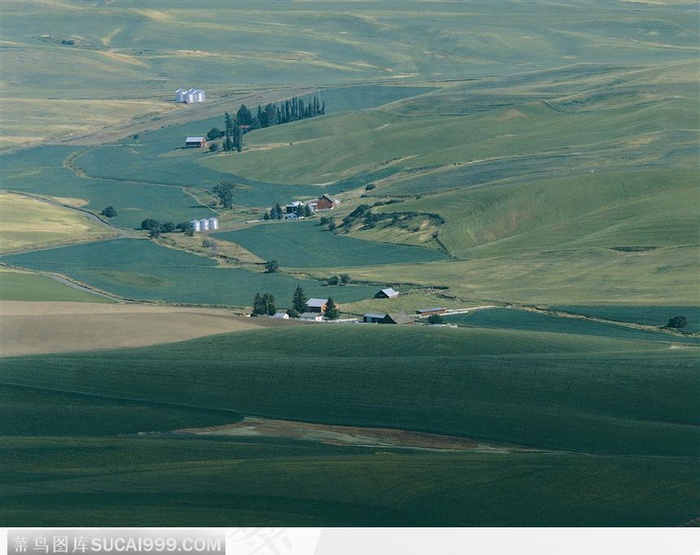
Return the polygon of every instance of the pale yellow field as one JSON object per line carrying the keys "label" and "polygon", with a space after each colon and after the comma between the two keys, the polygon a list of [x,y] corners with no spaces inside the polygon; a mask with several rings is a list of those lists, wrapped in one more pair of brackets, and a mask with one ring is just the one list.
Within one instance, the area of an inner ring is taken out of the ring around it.
{"label": "pale yellow field", "polygon": [[0,253],[5,253],[57,244],[105,237],[114,234],[108,229],[79,212],[26,196],[0,191]]}
{"label": "pale yellow field", "polygon": [[209,335],[257,328],[275,322],[240,317],[225,309],[207,309],[131,304],[106,304],[86,303],[2,301],[0,305],[0,357],[14,356],[135,347],[180,341]]}
{"label": "pale yellow field", "polygon": [[177,109],[178,105],[165,103],[161,99],[145,100],[66,100],[38,98],[7,98],[3,101],[13,109],[4,110],[2,116],[3,132],[0,138],[0,149],[4,149],[34,145],[49,141],[57,141],[96,133],[106,128],[130,122],[136,118],[145,119]]}

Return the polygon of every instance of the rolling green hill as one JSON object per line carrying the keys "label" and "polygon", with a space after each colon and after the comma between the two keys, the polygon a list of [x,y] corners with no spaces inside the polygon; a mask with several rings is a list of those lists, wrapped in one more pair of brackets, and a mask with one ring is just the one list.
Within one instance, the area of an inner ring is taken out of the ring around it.
{"label": "rolling green hill", "polygon": [[[285,307],[300,283],[309,297],[333,297],[345,312],[530,303],[645,326],[660,326],[677,313],[690,317],[686,336],[503,309],[460,316],[461,327],[350,325],[283,325],[141,348],[3,358],[0,382],[0,523],[14,526],[677,526],[697,520],[698,380],[697,317],[700,233],[698,51],[697,6],[692,2],[533,1],[523,2],[234,2],[30,0],[2,2],[2,91],[0,177],[2,190],[48,196],[95,213],[113,205],[123,238],[1,256],[0,263],[32,269],[31,275],[0,270],[0,298],[26,301],[99,300],[40,275],[60,273],[125,298],[176,304],[250,306],[255,292],[270,292]],[[286,436],[200,436],[174,430],[234,423],[251,416],[297,422],[450,435],[479,444],[471,449],[342,445],[329,435],[302,440]],[[248,132],[240,155],[183,148],[184,137],[223,127],[223,113],[316,92],[328,103],[325,116]],[[133,237],[142,219],[179,222],[216,214],[222,222],[218,242],[239,242],[217,252],[201,234],[168,246],[197,249],[204,257]],[[319,219],[244,227],[276,203],[315,198],[324,192],[340,198],[332,232]],[[181,106],[172,99],[178,86],[206,88],[207,103]],[[210,191],[223,180],[234,184],[233,209],[219,207]],[[13,212],[10,232],[23,233],[22,222],[43,217],[25,208]],[[373,300],[380,283],[399,288],[400,299]],[[348,287],[326,287],[324,279],[345,272],[353,278]],[[261,260],[281,260],[280,273],[262,273]]]}
{"label": "rolling green hill", "polygon": [[[2,402],[3,467],[12,471],[3,477],[0,492],[2,521],[18,525],[156,525],[185,523],[209,526],[234,522],[255,525],[532,525],[677,525],[694,518],[697,477],[697,350],[668,348],[668,344],[553,333],[473,329],[397,328],[369,325],[349,328],[309,326],[253,331],[143,349],[3,359],[3,373]],[[240,413],[318,422],[389,427],[452,434],[492,444],[469,451],[347,447],[279,438],[211,438],[168,435],[171,428],[238,421]],[[134,431],[153,433],[134,437]]]}

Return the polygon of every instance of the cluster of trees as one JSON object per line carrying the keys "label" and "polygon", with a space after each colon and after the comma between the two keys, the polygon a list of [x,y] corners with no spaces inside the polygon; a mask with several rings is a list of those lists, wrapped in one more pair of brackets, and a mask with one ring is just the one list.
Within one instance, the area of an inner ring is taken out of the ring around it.
{"label": "cluster of trees", "polygon": [[255,117],[248,111],[238,110],[237,119],[240,114],[241,118],[239,125],[248,125],[252,128],[263,128],[272,126],[310,118],[325,114],[325,104],[317,94],[313,96],[297,97],[277,103],[269,103],[263,109],[259,104]]}
{"label": "cluster of trees", "polygon": [[327,280],[327,284],[333,286],[338,286],[336,285],[345,286],[351,282],[351,277],[347,274],[339,274],[341,275],[332,276]]}
{"label": "cluster of trees", "polygon": [[[280,220],[284,218],[285,211],[278,202],[269,212],[265,212],[263,216],[263,220],[267,221],[272,220]],[[309,217],[313,215],[313,212],[308,204],[300,205],[295,207],[294,212],[298,217]]]}
{"label": "cluster of trees", "polygon": [[117,212],[114,208],[113,206],[108,206],[101,211],[100,214],[108,218],[112,218],[117,216]]}
{"label": "cluster of trees", "polygon": [[[305,119],[325,114],[325,104],[317,94],[313,96],[297,97],[277,103],[269,103],[264,107],[258,105],[255,116],[245,104],[241,105],[234,118],[227,111],[224,116],[224,132],[215,127],[207,133],[207,139],[212,141],[223,137],[222,149],[226,152],[241,152],[243,148],[243,135],[247,132],[253,130]],[[217,150],[219,146],[214,143],[209,147],[211,151]]]}
{"label": "cluster of trees", "polygon": [[[269,293],[256,293],[253,302],[253,307],[252,316],[274,315],[277,311],[275,303],[275,297]],[[297,285],[292,297],[292,307],[286,311],[291,318],[298,318],[303,313],[307,311],[307,298],[301,286]],[[330,296],[326,303],[327,307],[324,316],[330,320],[335,320],[340,316],[340,312],[336,304]]]}
{"label": "cluster of trees", "polygon": [[149,237],[154,238],[159,237],[161,233],[181,232],[191,236],[194,234],[194,230],[190,222],[183,222],[176,224],[169,222],[161,223],[153,219],[146,219],[141,222],[140,229],[149,231]]}
{"label": "cluster of trees", "polygon": [[232,208],[233,204],[233,192],[235,185],[229,182],[222,182],[215,186],[212,191],[213,193],[218,199],[223,208]]}

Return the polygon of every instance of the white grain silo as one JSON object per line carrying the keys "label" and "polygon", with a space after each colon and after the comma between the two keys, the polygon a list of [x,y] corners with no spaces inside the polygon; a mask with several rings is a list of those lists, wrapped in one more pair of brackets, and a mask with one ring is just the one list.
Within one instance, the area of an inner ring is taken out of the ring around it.
{"label": "white grain silo", "polygon": [[200,232],[201,230],[201,225],[199,220],[193,220],[189,222],[192,227],[194,232]]}
{"label": "white grain silo", "polygon": [[181,103],[185,101],[185,96],[186,90],[182,88],[178,88],[176,92],[176,102],[177,102]]}
{"label": "white grain silo", "polygon": [[209,220],[205,218],[199,221],[201,229],[201,231],[209,231]]}
{"label": "white grain silo", "polygon": [[201,89],[196,89],[194,92],[194,102],[204,102],[205,100],[205,91]]}
{"label": "white grain silo", "polygon": [[215,218],[211,218],[208,220],[209,230],[217,230],[218,228],[218,219],[214,217]]}

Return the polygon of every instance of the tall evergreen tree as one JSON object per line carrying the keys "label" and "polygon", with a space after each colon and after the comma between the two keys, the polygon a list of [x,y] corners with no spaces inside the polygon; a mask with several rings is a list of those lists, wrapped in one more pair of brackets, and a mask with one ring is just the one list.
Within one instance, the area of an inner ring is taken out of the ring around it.
{"label": "tall evergreen tree", "polygon": [[300,285],[297,285],[293,295],[292,301],[292,305],[295,310],[299,313],[303,313],[307,311],[307,306],[306,304],[308,299],[305,295],[303,290]]}
{"label": "tall evergreen tree", "polygon": [[232,142],[232,146],[236,151],[240,153],[243,148],[243,133],[241,127],[238,125],[234,125],[233,130]]}
{"label": "tall evergreen tree", "polygon": [[245,104],[242,104],[239,109],[237,113],[235,123],[240,126],[245,125],[252,125],[254,119],[252,114]]}
{"label": "tall evergreen tree", "polygon": [[225,112],[225,136],[223,144],[223,150],[226,152],[231,152],[233,149],[233,122],[231,117],[228,112]]}
{"label": "tall evergreen tree", "polygon": [[257,292],[254,298],[252,316],[265,315],[274,315],[276,311],[275,300],[274,295],[267,293],[261,294]]}
{"label": "tall evergreen tree", "polygon": [[325,318],[331,320],[335,320],[339,318],[340,313],[338,308],[336,304],[330,296],[329,297],[326,304],[326,310],[324,314]]}

